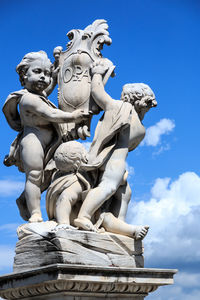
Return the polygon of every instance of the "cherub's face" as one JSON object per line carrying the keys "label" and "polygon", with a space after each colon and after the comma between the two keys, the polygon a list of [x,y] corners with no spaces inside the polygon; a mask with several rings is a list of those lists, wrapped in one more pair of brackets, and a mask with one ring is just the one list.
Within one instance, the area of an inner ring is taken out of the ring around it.
{"label": "cherub's face", "polygon": [[40,93],[46,89],[50,83],[51,78],[51,74],[50,65],[47,61],[44,61],[39,59],[30,63],[30,65],[24,77],[24,81],[25,83],[24,85],[27,90],[37,93]]}

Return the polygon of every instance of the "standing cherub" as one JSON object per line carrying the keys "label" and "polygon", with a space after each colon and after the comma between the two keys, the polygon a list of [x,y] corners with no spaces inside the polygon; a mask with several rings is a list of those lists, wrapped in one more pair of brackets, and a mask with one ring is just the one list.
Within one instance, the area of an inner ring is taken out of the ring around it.
{"label": "standing cherub", "polygon": [[[121,101],[117,101],[111,98],[105,91],[102,78],[108,67],[101,62],[97,62],[92,66],[91,73],[93,74],[91,86],[91,91],[94,101],[104,110],[104,114],[98,123],[93,141],[89,151],[88,162],[84,169],[91,170],[98,167],[100,173],[98,185],[94,188],[90,190],[83,203],[79,213],[78,218],[74,220],[75,225],[80,228],[88,230],[95,231],[96,229],[91,219],[95,212],[109,199],[116,193],[120,186],[126,171],[126,159],[129,151],[133,150],[138,146],[145,136],[145,129],[142,123],[145,114],[151,108],[157,105],[154,94],[148,85],[142,83],[126,84],[123,88]],[[127,204],[125,206],[122,219],[123,221],[127,208]],[[116,197],[117,202],[118,201],[120,197]],[[128,203],[128,198],[126,202]]]}
{"label": "standing cherub", "polygon": [[20,132],[14,142],[12,143],[9,155],[6,157],[4,162],[7,166],[14,165],[18,166],[19,170],[25,172],[26,176],[26,180],[24,194],[29,215],[29,222],[38,222],[42,221],[40,206],[41,190],[41,186],[44,173],[44,169],[46,165],[52,157],[55,150],[61,142],[61,135],[60,128],[58,123],[72,122],[79,122],[88,116],[81,111],[75,111],[72,113],[64,112],[56,108],[56,106],[47,99],[45,90],[51,90],[52,80],[52,64],[43,50],[38,52],[32,52],[25,55],[20,63],[17,67],[16,70],[19,75],[21,83],[24,89],[10,94],[4,104],[3,111],[8,122],[11,128]]}

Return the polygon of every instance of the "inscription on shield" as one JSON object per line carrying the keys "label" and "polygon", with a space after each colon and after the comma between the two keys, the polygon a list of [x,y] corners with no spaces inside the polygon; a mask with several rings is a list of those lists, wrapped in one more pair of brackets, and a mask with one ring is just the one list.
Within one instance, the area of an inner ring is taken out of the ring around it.
{"label": "inscription on shield", "polygon": [[82,81],[83,77],[86,77],[88,79],[88,83],[91,83],[91,79],[89,74],[89,70],[87,67],[85,70],[79,65],[75,65],[74,68],[70,67],[68,67],[64,70],[63,75],[63,79],[64,83],[67,83],[72,80],[73,81]]}
{"label": "inscription on shield", "polygon": [[[90,111],[91,114],[97,114],[101,110],[91,97],[91,76],[90,72],[91,64],[97,60],[102,59],[102,55],[100,51],[103,47],[103,44],[111,45],[111,40],[109,36],[107,21],[103,20],[97,20],[83,30],[72,30],[67,34],[70,40],[68,44],[68,49],[60,54],[59,64],[60,70],[58,78],[59,92],[59,106],[62,110],[70,112],[77,109],[81,109],[87,112]],[[90,119],[79,124],[70,123],[66,124],[66,131],[73,133],[73,138],[79,138],[84,139],[90,135]]]}
{"label": "inscription on shield", "polygon": [[60,95],[59,102],[62,106],[63,109],[68,109],[68,106],[75,108],[73,109],[80,108],[89,110],[90,103],[91,85],[91,78],[89,70],[89,67],[92,61],[89,55],[85,53],[75,53],[66,58],[60,73],[60,83],[59,81],[60,89]]}

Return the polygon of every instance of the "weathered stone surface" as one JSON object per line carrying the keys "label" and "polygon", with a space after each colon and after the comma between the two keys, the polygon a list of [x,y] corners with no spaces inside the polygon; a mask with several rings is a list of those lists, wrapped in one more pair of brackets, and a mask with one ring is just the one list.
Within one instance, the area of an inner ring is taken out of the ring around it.
{"label": "weathered stone surface", "polygon": [[25,224],[19,227],[18,232],[19,240],[16,246],[16,253],[14,261],[14,273],[23,270],[29,270],[34,268],[56,263],[105,266],[126,267],[144,267],[143,256],[143,248],[141,240],[136,241],[132,238],[110,233],[99,233],[66,229],[61,229],[55,230],[56,222],[43,222],[45,223],[29,224]]}
{"label": "weathered stone surface", "polygon": [[0,296],[4,299],[22,299],[26,300],[31,299],[40,300],[44,299],[75,300],[110,299],[142,300],[151,292],[155,291],[159,286],[171,284],[173,283],[173,276],[176,272],[176,270],[151,269],[105,267],[93,266],[87,266],[67,265],[56,264],[29,271],[15,273],[0,277]]}

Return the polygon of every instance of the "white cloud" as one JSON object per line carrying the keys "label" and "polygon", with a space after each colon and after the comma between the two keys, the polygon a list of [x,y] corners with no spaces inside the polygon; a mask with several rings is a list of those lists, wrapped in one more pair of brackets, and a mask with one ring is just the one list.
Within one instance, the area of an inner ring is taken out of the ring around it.
{"label": "white cloud", "polygon": [[141,201],[132,206],[132,212],[134,216],[134,219],[141,222],[148,221],[157,226],[161,219],[163,221],[156,230],[160,231],[163,227],[169,226],[169,222],[175,221],[182,216],[186,215],[192,211],[192,207],[200,205],[200,177],[196,174],[192,172],[186,172],[179,176],[179,178],[173,182],[170,183],[170,178],[160,178],[156,179],[155,183],[151,190],[151,196],[150,200],[146,202]]}
{"label": "white cloud", "polygon": [[162,134],[163,135],[168,134],[175,128],[175,122],[172,120],[164,118],[165,119],[162,119],[154,125],[148,128],[147,128],[145,137],[141,145],[153,146],[157,146],[160,143]]}
{"label": "white cloud", "polygon": [[200,290],[199,288],[200,274],[180,273],[178,273],[175,278],[175,285],[166,287],[161,287],[155,292],[149,295],[148,299],[151,300],[177,300],[181,299],[188,300],[199,300],[200,298]]}
{"label": "white cloud", "polygon": [[184,272],[180,272],[178,275],[178,277],[176,279],[176,284],[182,286],[184,286],[184,288],[190,287],[199,288],[200,278],[200,273],[196,273],[192,274]]}
{"label": "white cloud", "polygon": [[170,150],[171,147],[170,146],[167,142],[166,144],[160,146],[158,150],[153,152],[153,155],[158,155],[163,152],[166,151]]}
{"label": "white cloud", "polygon": [[0,231],[4,231],[5,232],[13,234],[11,235],[15,234],[16,237],[16,231],[19,225],[20,227],[20,224],[16,223],[10,223],[8,224],[0,225]]}
{"label": "white cloud", "polygon": [[148,234],[144,241],[144,252],[146,267],[168,268],[180,268],[179,272],[176,276],[176,284],[171,287],[159,289],[158,292],[153,293],[149,299],[164,300],[175,300],[179,299],[190,300],[195,300],[200,299],[200,289],[199,285],[200,277],[199,271],[200,263],[200,228],[199,224],[200,208],[200,178],[196,173],[190,172],[185,172],[172,182],[170,178],[157,178],[151,190],[150,200],[145,202],[141,201],[131,204],[128,216],[128,222],[134,224],[147,224],[151,226]]}
{"label": "white cloud", "polygon": [[128,172],[128,178],[130,179],[135,173],[134,167],[133,167],[126,162],[126,169]]}
{"label": "white cloud", "polygon": [[149,294],[148,299],[149,300],[199,300],[200,298],[200,290],[197,288],[192,290],[186,291],[185,290],[183,286],[164,286],[166,287],[161,287],[156,291],[151,294]]}
{"label": "white cloud", "polygon": [[0,180],[0,192],[1,190],[0,196],[3,197],[7,197],[11,196],[15,194],[20,194],[23,190],[24,186],[24,182],[20,181],[8,180]]}

